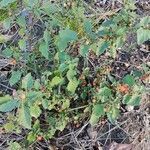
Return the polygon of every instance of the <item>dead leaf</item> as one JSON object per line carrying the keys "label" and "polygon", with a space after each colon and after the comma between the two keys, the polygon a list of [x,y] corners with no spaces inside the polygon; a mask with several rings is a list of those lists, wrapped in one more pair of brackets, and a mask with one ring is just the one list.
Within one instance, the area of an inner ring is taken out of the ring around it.
{"label": "dead leaf", "polygon": [[121,84],[123,85],[119,84],[117,88],[119,92],[126,94],[129,93],[129,86],[126,84]]}
{"label": "dead leaf", "polygon": [[150,73],[148,74],[146,74],[141,77],[141,80],[147,83],[150,83]]}

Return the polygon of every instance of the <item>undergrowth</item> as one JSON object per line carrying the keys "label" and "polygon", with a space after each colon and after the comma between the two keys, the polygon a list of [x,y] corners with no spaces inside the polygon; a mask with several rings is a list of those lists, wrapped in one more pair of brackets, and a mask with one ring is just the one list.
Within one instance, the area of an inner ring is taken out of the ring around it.
{"label": "undergrowth", "polygon": [[[110,65],[126,42],[128,34],[134,33],[137,38],[136,42],[130,46],[134,47],[143,43],[150,39],[150,32],[149,28],[150,18],[147,16],[140,18],[136,13],[136,7],[133,1],[125,1],[122,8],[113,11],[106,14],[97,13],[85,6],[83,1],[78,0],[70,2],[65,2],[53,3],[48,0],[43,2],[42,0],[23,0],[22,3],[16,0],[0,0],[0,10],[3,14],[0,19],[5,31],[11,30],[17,34],[19,38],[15,38],[10,35],[11,39],[5,38],[4,34],[0,34],[0,42],[3,47],[1,54],[3,58],[11,59],[12,68],[9,75],[9,84],[13,90],[1,93],[0,102],[0,112],[4,113],[8,112],[7,121],[3,128],[7,132],[12,132],[21,133],[23,128],[29,130],[25,144],[27,146],[34,142],[40,136],[45,139],[49,139],[53,137],[57,131],[63,131],[67,125],[72,122],[76,124],[89,118],[90,125],[94,125],[98,122],[100,118],[108,118],[111,123],[116,124],[118,118],[122,113],[121,109],[122,105],[139,106],[142,94],[148,89],[140,82],[140,77],[147,72],[133,71],[118,80],[112,74]],[[107,59],[100,65],[93,64],[89,58],[98,59],[105,54]],[[11,10],[11,15],[7,13]],[[11,6],[15,6],[15,10]]]}

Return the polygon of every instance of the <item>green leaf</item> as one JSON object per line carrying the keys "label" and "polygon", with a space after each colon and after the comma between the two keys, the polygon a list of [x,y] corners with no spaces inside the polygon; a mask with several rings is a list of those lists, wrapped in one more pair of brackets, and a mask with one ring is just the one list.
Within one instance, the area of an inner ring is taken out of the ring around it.
{"label": "green leaf", "polygon": [[8,149],[11,150],[21,150],[22,149],[19,143],[15,142],[10,142],[9,145]]}
{"label": "green leaf", "polygon": [[130,100],[131,99],[131,95],[126,94],[123,98],[123,102],[122,100],[123,104],[127,104]]}
{"label": "green leaf", "polygon": [[71,92],[73,95],[75,93],[77,86],[78,88],[79,81],[75,79],[71,80],[70,80],[67,86],[67,90]]}
{"label": "green leaf", "polygon": [[77,33],[76,32],[71,30],[67,28],[68,29],[62,30],[59,32],[59,36],[57,41],[57,45],[60,51],[64,51],[66,49],[67,45],[69,42],[73,42],[73,41],[77,40]]}
{"label": "green leaf", "polygon": [[[45,2],[43,3],[43,7],[42,8],[47,15],[51,15],[60,11],[60,10],[57,5],[57,4],[54,3],[53,5],[49,0],[49,2]],[[55,19],[55,18],[54,17],[54,19]]]}
{"label": "green leaf", "polygon": [[0,4],[0,8],[6,7],[10,4],[16,1],[17,0],[1,0]]}
{"label": "green leaf", "polygon": [[30,113],[32,117],[38,118],[40,115],[42,111],[41,110],[40,108],[37,104],[33,106],[30,106]]}
{"label": "green leaf", "polygon": [[16,127],[12,121],[10,122],[9,122],[4,125],[4,130],[5,128],[6,132],[13,132],[13,131]]}
{"label": "green leaf", "polygon": [[76,32],[69,29],[64,29],[66,30],[61,30],[59,33],[59,37],[65,41],[63,42],[68,42],[77,40],[77,33]]}
{"label": "green leaf", "polygon": [[134,77],[128,74],[129,75],[126,75],[123,79],[123,81],[124,83],[130,85],[128,86],[133,86],[135,84],[135,80]]}
{"label": "green leaf", "polygon": [[28,91],[27,95],[28,103],[31,105],[38,100],[42,98],[43,95],[41,91]]}
{"label": "green leaf", "polygon": [[23,103],[19,111],[19,121],[21,125],[28,129],[31,129],[31,117],[29,107],[24,104]]}
{"label": "green leaf", "polygon": [[107,112],[107,116],[109,120],[112,124],[115,124],[118,117],[119,117],[120,111],[117,107],[113,106],[111,106],[111,108],[109,112]]}
{"label": "green leaf", "polygon": [[139,28],[137,31],[137,42],[139,45],[150,39],[150,30],[148,29]]}
{"label": "green leaf", "polygon": [[51,84],[52,88],[53,87],[60,84],[63,80],[61,77],[56,76],[52,79]]}
{"label": "green leaf", "polygon": [[68,80],[71,81],[69,80],[73,80],[74,76],[75,78],[76,72],[73,68],[72,68],[68,70],[67,75],[66,75]]}
{"label": "green leaf", "polygon": [[89,122],[90,122],[91,125],[94,125],[99,121],[100,117],[95,115],[96,114],[92,114]]}
{"label": "green leaf", "polygon": [[111,94],[111,89],[108,88],[108,87],[104,87],[99,90],[99,94],[100,96],[104,96],[108,97],[111,96],[112,92]]}
{"label": "green leaf", "polygon": [[84,27],[85,31],[87,34],[91,34],[92,32],[92,22],[91,24],[90,20],[85,20],[84,23]]}
{"label": "green leaf", "polygon": [[80,52],[81,56],[86,57],[88,54],[90,46],[88,45],[81,45],[80,50]]}
{"label": "green leaf", "polygon": [[22,73],[22,71],[21,73],[18,69],[17,71],[12,71],[11,78],[10,77],[9,82],[11,86],[15,84],[20,80]]}
{"label": "green leaf", "polygon": [[42,99],[42,105],[44,109],[48,109],[48,102],[50,102],[46,99]]}
{"label": "green leaf", "polygon": [[49,49],[47,43],[46,45],[46,41],[45,43],[44,41],[40,43],[39,50],[41,52],[42,56],[43,56],[47,59],[49,59]]}
{"label": "green leaf", "polygon": [[140,22],[140,26],[146,27],[147,26],[150,24],[150,16],[146,16],[142,18]]}
{"label": "green leaf", "polygon": [[34,132],[30,131],[32,132],[29,132],[27,136],[27,140],[29,143],[30,144],[34,142],[35,140],[36,142],[36,138],[37,136]]}
{"label": "green leaf", "polygon": [[109,42],[105,41],[103,41],[100,45],[97,52],[97,55],[100,55],[104,53],[105,51],[109,46]]}
{"label": "green leaf", "polygon": [[44,33],[43,37],[47,46],[49,46],[50,39],[50,35],[47,29],[44,31]]}
{"label": "green leaf", "polygon": [[23,78],[22,83],[22,88],[27,89],[25,90],[32,88],[33,84],[33,82],[34,82],[32,77],[31,74],[32,73],[29,73]]}
{"label": "green leaf", "polygon": [[104,115],[105,115],[104,108],[105,107],[101,104],[98,104],[94,105],[92,112],[92,114],[90,120],[91,125],[95,125],[99,120],[99,118]]}
{"label": "green leaf", "polygon": [[125,95],[123,99],[123,103],[128,105],[135,106],[139,106],[140,104],[141,99],[140,96],[135,94],[136,95],[129,96],[131,95]]}
{"label": "green leaf", "polygon": [[6,101],[6,102],[0,105],[0,112],[7,112],[11,111],[16,108],[18,107],[19,103],[17,100],[9,100],[11,101]]}
{"label": "green leaf", "polygon": [[10,95],[6,95],[2,97],[0,97],[0,105],[7,102],[12,100],[12,97]]}
{"label": "green leaf", "polygon": [[7,30],[10,28],[11,24],[11,19],[10,18],[6,18],[3,22],[3,25],[6,31]]}
{"label": "green leaf", "polygon": [[37,80],[35,80],[34,84],[34,88],[37,90],[39,90],[41,85],[40,86],[40,82]]}
{"label": "green leaf", "polygon": [[95,106],[94,104],[93,111],[92,113],[96,115],[96,116],[100,116],[99,117],[104,115],[105,114],[104,110],[104,106],[101,104],[96,104]]}
{"label": "green leaf", "polygon": [[0,44],[3,43],[10,41],[12,37],[11,35],[4,35],[0,33]]}
{"label": "green leaf", "polygon": [[11,49],[7,48],[6,49],[2,51],[2,55],[4,55],[4,56],[9,58],[12,57],[13,53],[13,51]]}
{"label": "green leaf", "polygon": [[23,51],[26,51],[27,47],[26,49],[26,41],[24,39],[20,39],[18,43],[19,44],[19,48]]}

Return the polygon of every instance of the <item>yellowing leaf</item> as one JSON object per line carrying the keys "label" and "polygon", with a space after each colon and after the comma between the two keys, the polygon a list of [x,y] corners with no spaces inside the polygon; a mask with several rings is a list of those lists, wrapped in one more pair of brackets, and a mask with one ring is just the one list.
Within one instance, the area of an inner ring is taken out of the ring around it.
{"label": "yellowing leaf", "polygon": [[29,73],[23,78],[22,83],[22,88],[27,89],[25,90],[32,88],[33,84],[33,79],[31,75],[31,73]]}
{"label": "yellowing leaf", "polygon": [[42,111],[41,111],[40,107],[36,104],[36,105],[30,107],[30,112],[31,116],[36,117],[34,118],[38,118],[40,115]]}
{"label": "yellowing leaf", "polygon": [[78,81],[75,79],[71,80],[70,80],[67,86],[67,90],[71,92],[73,94],[74,94],[77,87],[78,87],[79,81]]}
{"label": "yellowing leaf", "polygon": [[52,79],[51,84],[52,87],[58,85],[59,84],[64,80],[60,77],[56,76]]}

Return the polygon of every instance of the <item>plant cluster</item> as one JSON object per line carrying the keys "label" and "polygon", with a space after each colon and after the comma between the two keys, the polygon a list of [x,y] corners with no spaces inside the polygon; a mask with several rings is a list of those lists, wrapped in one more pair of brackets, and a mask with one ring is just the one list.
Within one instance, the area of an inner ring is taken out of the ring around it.
{"label": "plant cluster", "polygon": [[[134,3],[129,1],[124,3],[123,8],[105,17],[101,17],[102,14],[98,14],[92,15],[92,11],[85,7],[83,1],[77,0],[69,3],[65,2],[53,3],[48,0],[43,1],[37,0],[22,0],[22,4],[16,0],[0,0],[0,10],[9,10],[13,6],[17,7],[11,15],[1,18],[5,30],[13,30],[14,25],[17,29],[17,33],[18,37],[16,41],[12,42],[6,38],[1,33],[0,38],[0,42],[4,47],[0,55],[6,58],[11,59],[13,68],[10,72],[9,80],[9,84],[14,90],[6,94],[1,94],[0,101],[0,112],[14,112],[14,114],[8,113],[7,122],[3,127],[7,133],[12,131],[20,133],[22,128],[30,129],[27,138],[28,144],[34,142],[40,134],[41,138],[51,139],[57,131],[63,131],[68,123],[78,124],[88,118],[92,126],[96,124],[101,117],[107,117],[109,121],[115,124],[117,119],[121,113],[121,109],[122,105],[139,106],[142,94],[147,89],[138,81],[145,72],[134,71],[125,75],[122,79],[118,80],[112,75],[109,60],[113,61],[117,56],[118,52],[125,44],[129,33],[137,33],[137,44],[141,44],[150,39],[150,16],[143,17],[139,20]],[[105,65],[92,67],[89,58],[93,55],[96,60],[107,53],[107,59]]]}

